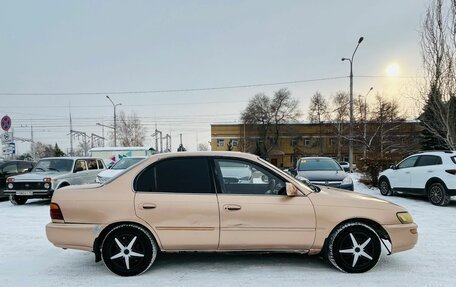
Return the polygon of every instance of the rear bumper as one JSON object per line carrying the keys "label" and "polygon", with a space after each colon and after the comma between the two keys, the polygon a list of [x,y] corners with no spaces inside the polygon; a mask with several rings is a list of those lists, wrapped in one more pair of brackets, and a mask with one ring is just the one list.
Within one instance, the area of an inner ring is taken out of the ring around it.
{"label": "rear bumper", "polygon": [[391,239],[392,249],[392,253],[403,251],[413,248],[417,242],[418,238],[417,226],[414,222],[410,224],[383,225],[384,229],[386,230],[389,235]]}
{"label": "rear bumper", "polygon": [[80,224],[50,223],[46,225],[46,233],[48,240],[56,246],[61,248],[78,249],[78,250],[93,251],[93,245],[95,240],[98,235],[100,229],[100,225],[88,224]]}

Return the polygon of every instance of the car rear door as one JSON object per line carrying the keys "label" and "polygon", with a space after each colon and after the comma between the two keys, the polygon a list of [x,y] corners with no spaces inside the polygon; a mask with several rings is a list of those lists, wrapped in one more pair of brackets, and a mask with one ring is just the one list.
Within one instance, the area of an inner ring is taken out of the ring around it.
{"label": "car rear door", "polygon": [[[316,227],[314,209],[309,199],[305,196],[287,197],[285,189],[285,181],[270,171],[263,167],[251,162],[238,159],[222,159],[215,159],[215,170],[222,192],[218,194],[220,217],[220,250],[307,250],[313,245]],[[229,166],[238,165],[239,169],[244,169],[247,165],[252,171],[252,179],[248,181],[232,178],[232,171],[228,173],[220,166]]]}
{"label": "car rear door", "polygon": [[208,159],[203,157],[183,157],[185,158],[164,159],[148,167],[139,174],[134,182],[135,196],[135,208],[137,216],[147,222],[155,231],[163,249],[168,250],[216,250],[219,243],[219,213],[213,177]]}
{"label": "car rear door", "polygon": [[428,180],[433,177],[439,177],[438,171],[439,171],[438,167],[442,165],[442,160],[440,156],[432,155],[421,155],[418,159],[413,170],[411,174],[411,182],[410,187],[413,189],[412,192],[423,194],[425,194],[425,186]]}

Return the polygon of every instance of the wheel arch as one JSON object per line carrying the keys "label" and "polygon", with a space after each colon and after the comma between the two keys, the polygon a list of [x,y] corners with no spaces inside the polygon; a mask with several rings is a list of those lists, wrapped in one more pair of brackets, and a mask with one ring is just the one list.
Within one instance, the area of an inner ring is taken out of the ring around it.
{"label": "wheel arch", "polygon": [[66,186],[70,186],[70,183],[66,181],[62,181],[64,182],[59,183],[58,187],[55,189],[58,189]]}
{"label": "wheel arch", "polygon": [[330,237],[334,232],[336,230],[341,226],[348,223],[353,223],[358,222],[363,223],[367,225],[373,229],[376,232],[380,239],[388,240],[391,244],[391,239],[388,233],[382,226],[382,225],[375,221],[374,220],[365,218],[357,217],[358,218],[353,218],[347,219],[343,221],[338,224],[330,231],[328,235],[325,239],[324,246],[323,250],[326,250],[328,246],[328,240]]}
{"label": "wheel arch", "polygon": [[118,226],[126,224],[129,224],[138,226],[148,231],[157,244],[159,251],[161,250],[161,245],[155,233],[145,224],[139,223],[141,222],[129,221],[119,221],[117,222],[111,223],[104,227],[95,239],[93,245],[93,251],[95,254],[95,262],[97,262],[101,261],[101,245],[104,239],[111,230]]}
{"label": "wheel arch", "polygon": [[444,182],[444,181],[437,177],[433,177],[431,178],[426,182],[425,187],[426,195],[428,191],[428,189],[431,185],[435,183],[439,183],[442,184],[445,189],[447,189],[447,187]]}
{"label": "wheel arch", "polygon": [[381,179],[382,180],[386,180],[390,186],[391,187],[390,181],[389,180],[387,176],[385,175],[381,175],[378,180],[378,188],[380,184]]}

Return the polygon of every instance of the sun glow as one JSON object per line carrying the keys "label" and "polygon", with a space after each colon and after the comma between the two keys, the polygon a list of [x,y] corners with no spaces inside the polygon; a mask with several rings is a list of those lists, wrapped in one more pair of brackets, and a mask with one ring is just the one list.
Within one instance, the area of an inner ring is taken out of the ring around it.
{"label": "sun glow", "polygon": [[400,68],[398,64],[394,63],[390,64],[389,64],[386,69],[386,72],[389,77],[395,77],[399,75]]}

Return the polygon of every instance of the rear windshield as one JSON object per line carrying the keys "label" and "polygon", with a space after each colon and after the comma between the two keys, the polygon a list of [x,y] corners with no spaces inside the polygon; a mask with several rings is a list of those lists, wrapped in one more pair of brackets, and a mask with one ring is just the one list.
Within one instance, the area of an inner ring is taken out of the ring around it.
{"label": "rear windshield", "polygon": [[337,171],[342,170],[338,163],[335,161],[331,159],[326,159],[322,158],[324,159],[302,159],[300,162],[298,169],[300,171]]}

